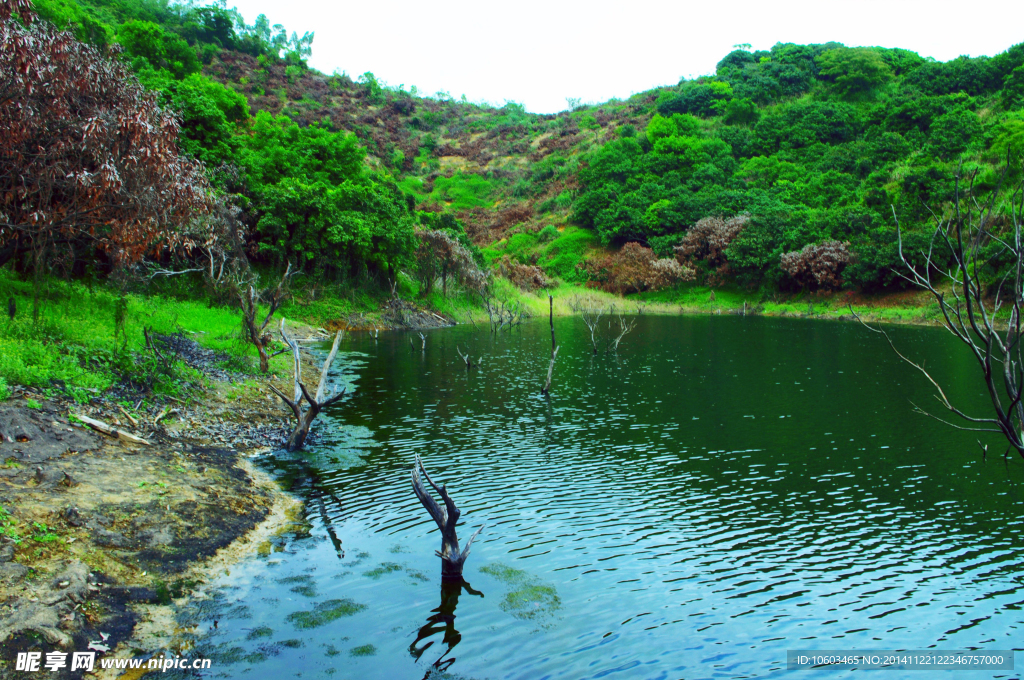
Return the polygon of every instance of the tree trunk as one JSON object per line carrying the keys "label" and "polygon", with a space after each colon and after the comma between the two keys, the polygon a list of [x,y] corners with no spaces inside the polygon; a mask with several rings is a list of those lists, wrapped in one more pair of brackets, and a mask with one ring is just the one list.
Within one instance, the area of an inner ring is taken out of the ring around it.
{"label": "tree trunk", "polygon": [[[469,554],[471,545],[484,526],[479,527],[461,551],[456,531],[456,526],[461,513],[447,492],[445,484],[438,487],[429,476],[423,467],[420,459],[417,454],[412,473],[412,480],[414,492],[421,503],[434,520],[442,534],[441,550],[435,552],[442,559],[442,581],[461,581],[464,563]],[[423,485],[421,478],[421,473],[433,489],[440,495],[445,507],[441,508]]]}

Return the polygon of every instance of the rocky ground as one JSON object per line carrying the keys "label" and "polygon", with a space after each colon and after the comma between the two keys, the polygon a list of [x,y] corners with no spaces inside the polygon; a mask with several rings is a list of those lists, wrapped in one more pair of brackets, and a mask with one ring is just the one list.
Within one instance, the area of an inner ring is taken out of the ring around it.
{"label": "rocky ground", "polygon": [[[154,607],[182,596],[202,579],[202,563],[253,532],[287,520],[287,509],[296,503],[249,463],[248,456],[277,447],[289,431],[289,416],[261,379],[223,370],[223,358],[178,334],[159,340],[194,368],[201,370],[209,383],[200,400],[172,400],[141,396],[127,385],[93,397],[88,404],[46,399],[40,392],[20,391],[0,406],[0,624],[0,677],[26,677],[13,669],[16,652],[83,651],[131,655],[140,623]],[[93,418],[150,443],[137,444],[98,433],[82,424],[75,416]],[[84,677],[80,671],[43,672],[54,678]],[[302,329],[308,338],[314,329]]]}

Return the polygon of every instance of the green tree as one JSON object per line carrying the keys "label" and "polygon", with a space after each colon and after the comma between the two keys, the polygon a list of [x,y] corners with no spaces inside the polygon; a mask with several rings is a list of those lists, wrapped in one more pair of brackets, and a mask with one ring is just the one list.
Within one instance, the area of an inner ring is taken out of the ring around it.
{"label": "green tree", "polygon": [[892,70],[879,53],[869,48],[837,48],[822,53],[816,60],[819,70],[819,77],[829,83],[830,89],[843,99],[854,100],[868,97],[878,88],[890,82],[893,77]]}

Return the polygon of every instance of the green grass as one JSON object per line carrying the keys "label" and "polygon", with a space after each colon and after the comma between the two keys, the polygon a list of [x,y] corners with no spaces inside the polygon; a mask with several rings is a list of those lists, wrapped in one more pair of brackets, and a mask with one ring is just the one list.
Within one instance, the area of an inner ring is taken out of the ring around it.
{"label": "green grass", "polygon": [[[123,377],[135,377],[155,368],[138,358],[146,355],[143,328],[148,326],[158,333],[186,332],[204,346],[238,356],[255,356],[255,349],[239,342],[240,316],[238,311],[226,307],[212,306],[203,299],[179,299],[167,296],[127,294],[123,329],[115,331],[119,295],[111,287],[50,279],[41,289],[38,320],[33,319],[33,292],[31,282],[23,281],[6,269],[0,269],[0,299],[14,298],[18,310],[14,319],[0,322],[0,396],[6,396],[8,384],[17,384],[47,388],[60,380],[73,395],[81,396],[84,390],[103,391]],[[175,367],[173,380],[157,380],[157,386],[173,394],[176,382],[194,382],[200,379],[198,373],[180,363]]]}

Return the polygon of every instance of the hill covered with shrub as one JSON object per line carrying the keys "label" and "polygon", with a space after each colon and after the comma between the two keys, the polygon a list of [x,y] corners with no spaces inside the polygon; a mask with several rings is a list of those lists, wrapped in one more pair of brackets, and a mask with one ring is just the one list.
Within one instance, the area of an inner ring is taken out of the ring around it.
{"label": "hill covered with shrub", "polygon": [[[1007,157],[1024,149],[1024,43],[992,56],[938,62],[895,48],[780,44],[767,51],[735,50],[722,58],[713,74],[596,105],[572,101],[561,114],[535,115],[516,103],[494,106],[389,86],[372,75],[322,74],[306,66],[314,36],[290,34],[261,15],[252,26],[224,6],[175,5],[154,0],[38,0],[39,15],[98,46],[117,44],[144,86],[158,90],[165,105],[179,113],[181,147],[205,164],[213,186],[239,208],[249,257],[270,263],[297,262],[308,271],[353,281],[395,276],[395,270],[416,268],[416,229],[446,229],[484,262],[505,268],[537,267],[544,276],[631,292],[685,280],[777,290],[829,289],[847,285],[869,291],[899,287],[895,218],[899,219],[910,254],[927,246],[931,211],[941,211],[951,198],[958,166],[982,193],[995,187]],[[617,253],[628,243],[638,243],[649,266],[670,258],[681,264],[672,275],[635,276],[636,286],[617,279]],[[1001,263],[993,262],[987,276],[997,276]]]}

